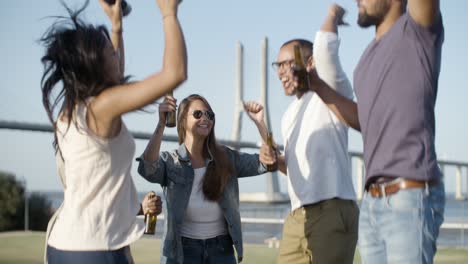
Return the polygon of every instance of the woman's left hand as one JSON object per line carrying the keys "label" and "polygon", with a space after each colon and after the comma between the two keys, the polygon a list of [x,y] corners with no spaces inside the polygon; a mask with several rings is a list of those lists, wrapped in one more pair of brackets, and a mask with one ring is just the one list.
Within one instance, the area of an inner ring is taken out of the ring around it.
{"label": "woman's left hand", "polygon": [[145,196],[142,202],[143,215],[144,214],[145,215],[149,213],[158,215],[161,213],[162,209],[162,204],[161,197],[157,195],[153,192],[148,192]]}
{"label": "woman's left hand", "polygon": [[122,27],[122,15],[121,4],[122,0],[115,0],[115,4],[109,4],[104,0],[99,0],[99,2],[103,10],[109,18],[111,22],[113,31],[121,31]]}

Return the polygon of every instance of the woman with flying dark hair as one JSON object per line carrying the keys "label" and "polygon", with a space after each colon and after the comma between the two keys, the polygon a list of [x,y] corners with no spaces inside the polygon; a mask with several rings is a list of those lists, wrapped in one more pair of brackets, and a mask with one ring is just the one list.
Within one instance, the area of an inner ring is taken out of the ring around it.
{"label": "woman with flying dark hair", "polygon": [[[206,99],[199,95],[193,94],[184,99],[179,106],[177,116],[177,130],[180,147],[176,150],[159,152],[165,126],[166,113],[176,111],[176,100],[168,95],[159,107],[159,121],[156,129],[142,156],[138,160],[140,161],[138,171],[144,178],[151,182],[160,184],[163,188],[166,201],[165,228],[161,258],[161,263],[221,263],[225,264],[236,263],[234,255],[233,244],[237,252],[238,262],[242,260],[243,255],[241,225],[239,210],[239,199],[238,178],[262,174],[266,172],[265,166],[259,162],[259,155],[239,152],[230,149],[217,143],[214,130],[215,122],[215,114]],[[267,130],[263,120],[263,107],[249,111],[249,116],[254,121],[262,135],[266,135]]]}
{"label": "woman with flying dark hair", "polygon": [[85,23],[77,17],[88,6],[88,0],[82,8],[75,12],[66,7],[71,18],[59,18],[45,34],[41,40],[47,50],[42,59],[45,69],[41,82],[44,106],[55,131],[54,145],[56,152],[58,172],[64,186],[64,202],[50,223],[46,240],[47,246],[46,262],[53,263],[133,263],[128,246],[141,237],[144,231],[144,222],[135,215],[145,213],[161,213],[161,203],[158,197],[152,198],[147,194],[141,206],[137,199],[137,194],[130,172],[135,149],[134,141],[122,120],[123,114],[143,108],[177,87],[186,79],[186,48],[182,32],[177,17],[177,0],[157,0],[161,15],[165,38],[163,69],[141,81],[127,83],[124,77],[124,54],[122,32],[121,0],[116,0],[114,4],[109,4],[103,0],[99,3],[113,25],[110,34],[104,26],[95,26]]}

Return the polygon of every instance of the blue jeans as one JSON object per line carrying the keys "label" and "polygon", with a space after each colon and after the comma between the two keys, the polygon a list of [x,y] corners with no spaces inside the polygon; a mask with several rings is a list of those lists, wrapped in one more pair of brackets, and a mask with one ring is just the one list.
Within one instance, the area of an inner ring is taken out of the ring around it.
{"label": "blue jeans", "polygon": [[227,235],[223,235],[214,238],[206,239],[194,239],[182,237],[183,250],[184,256],[184,263],[197,264],[236,264],[231,236]]}
{"label": "blue jeans", "polygon": [[394,194],[380,198],[372,198],[367,191],[362,201],[360,211],[358,245],[363,264],[370,263],[433,263],[433,259],[436,252],[436,242],[443,219],[445,204],[445,195],[444,184],[441,182],[433,186],[426,188],[418,188],[402,190]]}

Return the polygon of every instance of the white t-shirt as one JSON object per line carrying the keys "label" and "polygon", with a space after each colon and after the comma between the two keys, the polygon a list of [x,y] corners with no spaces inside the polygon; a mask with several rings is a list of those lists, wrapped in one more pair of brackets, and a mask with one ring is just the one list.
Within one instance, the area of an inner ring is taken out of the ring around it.
{"label": "white t-shirt", "polygon": [[144,231],[144,222],[136,216],[140,207],[135,186],[130,173],[131,165],[134,155],[135,143],[123,122],[119,135],[111,139],[98,138],[87,126],[86,119],[86,108],[83,104],[76,107],[75,116],[78,123],[78,130],[72,121],[67,132],[67,123],[59,120],[57,124],[58,143],[64,159],[65,184],[64,195],[64,203],[51,232],[48,244],[58,249],[75,251],[114,250],[126,246],[140,238]]}
{"label": "white t-shirt", "polygon": [[[292,211],[305,205],[336,197],[344,199],[355,200],[356,196],[352,181],[348,151],[348,127],[340,121],[315,92],[307,92],[299,99],[295,98],[282,117],[281,130],[285,148],[285,157],[288,179],[288,190],[291,201]],[[326,32],[318,32],[315,39],[313,55],[318,74],[330,86],[344,96],[352,99],[353,95],[350,82],[341,67],[338,56],[339,40],[337,34]]]}
{"label": "white t-shirt", "polygon": [[201,167],[203,168],[194,169],[194,179],[192,189],[182,225],[180,231],[182,236],[197,239],[206,239],[215,237],[221,235],[227,234],[226,222],[221,208],[218,202],[207,200],[203,193],[202,184],[206,169],[206,167]]}

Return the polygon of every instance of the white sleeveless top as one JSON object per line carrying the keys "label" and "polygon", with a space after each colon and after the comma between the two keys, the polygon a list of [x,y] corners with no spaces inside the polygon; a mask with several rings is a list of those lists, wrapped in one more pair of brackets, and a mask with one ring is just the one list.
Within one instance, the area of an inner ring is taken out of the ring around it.
{"label": "white sleeveless top", "polygon": [[67,131],[67,123],[59,120],[57,122],[57,131],[58,143],[64,159],[65,188],[63,206],[52,229],[48,243],[49,245],[61,250],[89,251],[100,250],[114,250],[126,246],[140,238],[144,231],[144,222],[136,216],[140,207],[135,186],[130,173],[131,165],[136,147],[134,141],[122,121],[120,133],[116,137],[109,139],[98,138],[87,126],[86,119],[86,107],[81,103],[76,109],[74,117],[77,121],[78,129],[72,121]]}
{"label": "white sleeveless top", "polygon": [[206,169],[206,167],[201,167],[203,168],[194,169],[194,179],[189,201],[186,209],[184,218],[180,230],[181,236],[197,239],[206,239],[211,238],[228,233],[225,219],[221,208],[218,202],[211,201],[206,199],[201,188]]}

